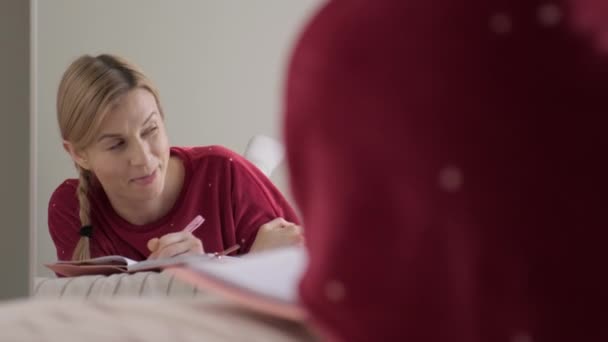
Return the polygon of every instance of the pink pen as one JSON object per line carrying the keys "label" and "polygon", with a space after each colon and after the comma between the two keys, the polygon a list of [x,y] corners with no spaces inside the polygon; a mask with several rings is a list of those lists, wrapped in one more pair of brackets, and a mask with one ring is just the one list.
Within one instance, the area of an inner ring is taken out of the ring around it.
{"label": "pink pen", "polygon": [[197,215],[183,230],[183,231],[192,233],[193,232],[206,220],[200,215]]}

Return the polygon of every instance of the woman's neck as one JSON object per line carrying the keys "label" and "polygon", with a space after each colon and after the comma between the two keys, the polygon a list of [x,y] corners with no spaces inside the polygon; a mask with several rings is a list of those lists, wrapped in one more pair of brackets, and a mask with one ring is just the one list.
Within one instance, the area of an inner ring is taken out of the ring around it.
{"label": "woman's neck", "polygon": [[122,203],[118,205],[111,204],[117,213],[125,220],[135,225],[145,225],[156,221],[168,214],[175,204],[181,192],[183,186],[185,171],[183,163],[177,156],[171,156],[169,160],[167,171],[165,178],[165,183],[161,195],[148,201],[141,201],[134,203]]}

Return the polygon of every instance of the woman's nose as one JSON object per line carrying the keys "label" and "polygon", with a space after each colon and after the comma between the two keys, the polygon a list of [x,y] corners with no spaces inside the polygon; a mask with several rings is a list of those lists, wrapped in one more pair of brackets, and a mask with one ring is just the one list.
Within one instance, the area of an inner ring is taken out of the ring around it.
{"label": "woman's nose", "polygon": [[130,146],[132,146],[130,153],[130,164],[133,166],[147,166],[151,157],[149,147],[146,142],[142,141],[138,141]]}

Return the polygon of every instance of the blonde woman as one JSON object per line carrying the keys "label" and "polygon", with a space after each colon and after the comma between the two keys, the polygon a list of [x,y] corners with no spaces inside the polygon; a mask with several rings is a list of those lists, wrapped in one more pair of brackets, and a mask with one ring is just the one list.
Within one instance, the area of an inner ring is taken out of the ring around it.
{"label": "blonde woman", "polygon": [[[79,179],[68,179],[55,190],[49,202],[49,230],[56,247],[58,260],[78,260],[106,255],[117,254],[137,260],[166,257],[190,253],[219,252],[237,244],[241,245],[238,254],[300,242],[301,236],[295,213],[281,194],[258,169],[236,153],[219,146],[184,148],[170,146],[158,93],[152,83],[138,68],[119,57],[108,55],[91,56],[85,55],[75,60],[64,73],[58,90],[57,105],[58,120],[64,148],[70,155],[78,171]],[[205,218],[203,225],[192,234],[181,230],[199,214]]]}

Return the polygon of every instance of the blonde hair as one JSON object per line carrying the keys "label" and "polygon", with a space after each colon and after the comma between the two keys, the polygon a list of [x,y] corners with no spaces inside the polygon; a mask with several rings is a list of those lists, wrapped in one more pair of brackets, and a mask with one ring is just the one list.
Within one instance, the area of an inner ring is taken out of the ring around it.
{"label": "blonde hair", "polygon": [[[108,111],[117,100],[126,93],[136,88],[142,88],[152,93],[156,100],[161,116],[163,115],[159,100],[158,92],[152,83],[139,68],[122,58],[107,54],[103,54],[95,57],[87,55],[81,56],[72,63],[64,73],[58,89],[57,100],[57,116],[62,138],[73,145],[76,150],[82,150],[88,147],[93,142]],[[75,163],[79,176],[77,195],[80,204],[79,215],[82,227],[80,240],[75,247],[72,260],[82,260],[90,257],[91,214],[88,194],[94,174]]]}

